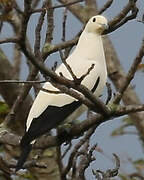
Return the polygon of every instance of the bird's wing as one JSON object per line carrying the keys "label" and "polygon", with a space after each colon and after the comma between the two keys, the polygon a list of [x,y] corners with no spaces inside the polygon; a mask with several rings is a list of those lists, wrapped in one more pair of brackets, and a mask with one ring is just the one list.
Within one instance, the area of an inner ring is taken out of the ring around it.
{"label": "bird's wing", "polygon": [[[29,128],[31,123],[34,118],[37,119],[46,109],[48,110],[50,106],[53,107],[64,107],[65,105],[69,105],[75,101],[77,101],[76,99],[66,94],[62,93],[60,94],[48,93],[41,90],[37,96],[31,108],[27,121],[27,131]],[[88,89],[92,90],[95,84],[97,79],[100,75],[100,68],[98,64],[95,64],[94,68],[91,71],[84,79],[82,82],[82,84],[86,86]],[[87,73],[88,69],[92,66],[91,65],[95,63],[95,61],[86,61],[82,63],[80,60],[75,63],[71,64],[69,61],[69,65],[72,66],[72,69],[74,73],[78,78],[82,76],[83,74]],[[59,68],[56,71],[57,74],[61,73],[66,77],[69,79],[72,79],[71,75],[67,69],[64,64],[61,64]],[[44,84],[43,88],[54,91],[58,91],[58,89],[54,87],[48,82]],[[52,121],[52,119],[47,115],[47,121]]]}
{"label": "bird's wing", "polygon": [[[101,92],[105,84],[107,75],[106,70],[104,52],[101,38],[101,34],[107,25],[107,21],[104,17],[100,16],[95,16],[90,19],[80,37],[77,45],[72,55],[68,57],[66,61],[70,66],[75,75],[79,78],[83,75],[87,73],[88,69],[94,64],[95,64],[94,68],[88,74],[81,83],[84,85],[98,96]],[[29,114],[27,121],[27,130],[21,141],[21,146],[23,150],[21,157],[17,165],[17,170],[21,168],[27,157],[31,149],[31,144],[34,139],[43,134],[44,134],[56,126],[63,121],[81,105],[81,102],[70,96],[63,93],[61,94],[53,94],[40,91],[37,97],[34,102]],[[61,72],[67,79],[72,79],[71,75],[64,65],[63,63],[56,71],[57,75]],[[46,83],[43,87],[49,90],[58,90],[50,84],[51,83]]]}

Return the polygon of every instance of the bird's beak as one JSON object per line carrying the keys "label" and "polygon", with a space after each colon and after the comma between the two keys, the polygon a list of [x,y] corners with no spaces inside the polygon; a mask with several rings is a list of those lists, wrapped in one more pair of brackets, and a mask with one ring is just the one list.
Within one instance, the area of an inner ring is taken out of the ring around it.
{"label": "bird's beak", "polygon": [[101,24],[104,30],[106,30],[110,27],[109,26],[108,24]]}
{"label": "bird's beak", "polygon": [[97,32],[99,32],[101,34],[110,27],[109,26],[108,24],[97,23],[99,24],[99,29],[98,27]]}

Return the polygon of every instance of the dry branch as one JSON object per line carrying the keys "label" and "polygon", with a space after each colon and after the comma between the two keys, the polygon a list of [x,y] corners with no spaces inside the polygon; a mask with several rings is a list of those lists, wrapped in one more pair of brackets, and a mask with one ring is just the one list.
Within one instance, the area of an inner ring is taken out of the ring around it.
{"label": "dry branch", "polygon": [[113,154],[114,157],[116,161],[116,167],[113,169],[109,169],[105,172],[104,172],[100,170],[94,170],[92,171],[95,176],[98,180],[111,180],[109,179],[118,175],[118,173],[120,166],[120,161],[119,157],[115,154]]}
{"label": "dry branch", "polygon": [[114,0],[108,0],[104,5],[98,12],[98,14],[102,14],[104,12],[112,5],[113,1]]}
{"label": "dry branch", "polygon": [[41,37],[40,32],[41,32],[44,21],[45,13],[46,15],[46,9],[44,12],[43,10],[39,18],[35,31],[35,41],[34,50],[35,56],[38,56],[39,58],[40,54],[40,45]]}
{"label": "dry branch", "polygon": [[45,44],[48,43],[48,44],[52,43],[53,38],[54,26],[54,9],[51,9],[52,5],[52,1],[50,1],[52,0],[48,1],[46,5],[48,6],[46,7],[50,10],[47,10],[47,28],[45,40]]}
{"label": "dry branch", "polygon": [[73,5],[83,1],[85,0],[74,0],[74,1],[66,3],[67,4],[62,5],[58,5],[51,7],[44,7],[40,9],[36,9],[31,11],[31,13],[38,13],[44,11],[45,9],[49,10],[54,9],[61,8]]}
{"label": "dry branch", "polygon": [[[78,124],[72,125],[72,126],[69,132],[69,136],[64,137],[59,139],[59,137],[57,136],[47,136],[41,137],[39,141],[36,142],[36,144],[34,144],[33,148],[43,149],[55,146],[57,146],[75,137],[81,136],[84,132],[93,127],[96,128],[101,124],[105,122],[113,119],[114,121],[114,118],[129,114],[129,113],[138,112],[144,111],[144,105],[140,105],[136,106],[129,105],[127,106],[116,108],[118,109],[114,111],[112,110],[110,114],[109,118],[105,117],[101,115],[95,115],[91,116],[86,120]],[[19,146],[19,144],[21,137],[8,132],[9,131],[2,131],[0,134],[0,143],[3,144],[8,144],[14,146]]]}
{"label": "dry branch", "polygon": [[118,93],[114,100],[114,103],[118,104],[120,101],[126,89],[127,88],[134,77],[135,74],[138,68],[138,66],[141,62],[144,55],[144,39],[142,42],[141,48],[140,48],[138,53],[136,57],[133,62],[133,64],[132,64],[130,69],[123,83],[122,84],[121,88],[120,88]]}

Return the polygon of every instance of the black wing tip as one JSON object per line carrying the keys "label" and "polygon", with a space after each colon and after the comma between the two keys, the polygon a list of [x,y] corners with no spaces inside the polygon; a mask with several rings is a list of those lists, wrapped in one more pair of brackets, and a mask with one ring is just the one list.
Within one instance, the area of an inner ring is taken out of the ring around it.
{"label": "black wing tip", "polygon": [[22,148],[22,151],[19,159],[17,163],[15,168],[15,172],[20,171],[18,170],[23,169],[23,166],[32,148],[32,146],[33,145],[29,144],[28,145]]}
{"label": "black wing tip", "polygon": [[23,169],[23,167],[24,161],[21,161],[21,156],[17,163],[15,169],[15,173],[21,169]]}

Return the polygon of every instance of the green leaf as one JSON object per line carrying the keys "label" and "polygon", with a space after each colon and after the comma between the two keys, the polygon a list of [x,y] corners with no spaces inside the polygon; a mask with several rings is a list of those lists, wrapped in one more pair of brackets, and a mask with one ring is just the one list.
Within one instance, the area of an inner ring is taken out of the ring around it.
{"label": "green leaf", "polygon": [[128,116],[124,118],[123,119],[122,121],[128,125],[133,125],[133,123],[132,119]]}
{"label": "green leaf", "polygon": [[133,180],[131,179],[125,175],[119,174],[120,179],[123,180]]}
{"label": "green leaf", "polygon": [[112,131],[111,136],[116,136],[123,135],[127,134],[125,130],[126,128],[133,125],[133,123],[131,119],[132,118],[129,118],[128,116],[122,119],[122,125],[114,130]]}
{"label": "green leaf", "polygon": [[144,159],[139,159],[135,161],[132,162],[136,165],[139,164],[140,165],[144,165]]}
{"label": "green leaf", "polygon": [[7,104],[4,102],[0,101],[0,114],[7,114],[9,112],[9,108]]}
{"label": "green leaf", "polygon": [[118,109],[119,105],[117,104],[115,104],[111,102],[108,104],[108,108],[113,112],[114,112]]}
{"label": "green leaf", "polygon": [[144,72],[144,64],[139,64],[137,68],[137,72],[138,71]]}
{"label": "green leaf", "polygon": [[1,124],[4,120],[6,116],[9,112],[9,108],[7,104],[5,102],[1,101],[0,102],[0,122]]}

